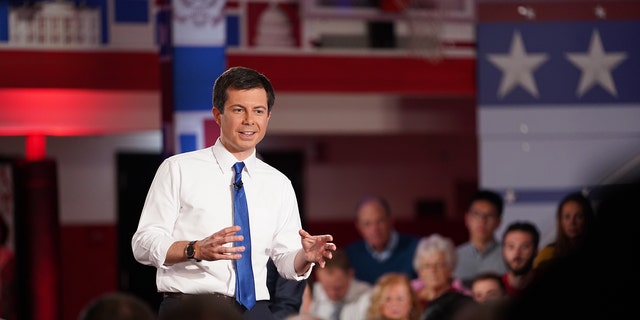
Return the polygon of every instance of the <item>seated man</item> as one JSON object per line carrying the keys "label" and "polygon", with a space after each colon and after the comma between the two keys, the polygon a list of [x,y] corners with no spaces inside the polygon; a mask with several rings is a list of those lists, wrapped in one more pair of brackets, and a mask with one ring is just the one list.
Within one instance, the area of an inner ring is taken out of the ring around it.
{"label": "seated man", "polygon": [[94,299],[84,306],[78,317],[79,320],[105,320],[109,319],[132,320],[154,320],[157,318],[155,314],[147,303],[136,296],[129,293],[116,291],[103,294]]}
{"label": "seated man", "polygon": [[397,272],[406,274],[411,279],[418,277],[413,268],[413,257],[419,238],[415,236],[398,233],[394,230],[390,207],[384,198],[372,196],[367,196],[358,202],[356,209],[356,227],[360,234],[362,239],[350,244],[345,250],[355,271],[355,277],[360,280],[365,281],[373,285],[381,275],[390,272]]}
{"label": "seated man", "polygon": [[[193,294],[183,296],[180,300],[175,300],[173,306],[158,317],[158,320],[181,320],[185,319],[192,320],[244,320],[246,319],[240,310],[226,299],[218,295],[207,293]],[[108,320],[125,319],[118,317],[113,317],[109,318],[101,318],[101,319]],[[137,320],[143,318],[131,318]]]}
{"label": "seated man", "polygon": [[336,320],[340,319],[349,320],[354,320],[365,319],[367,309],[370,303],[371,284],[355,279],[353,270],[345,253],[339,250],[333,253],[333,258],[327,261],[324,268],[317,268],[314,270],[317,282],[313,287],[312,298],[310,309],[310,315],[323,319],[330,320]]}
{"label": "seated man", "polygon": [[465,287],[469,288],[474,277],[480,273],[490,271],[500,274],[504,274],[507,270],[505,262],[503,258],[501,245],[495,238],[495,233],[501,222],[503,210],[503,201],[502,196],[491,190],[480,190],[474,196],[469,203],[468,210],[464,215],[465,222],[469,235],[469,240],[457,247],[458,263],[454,273],[454,277],[461,279]]}
{"label": "seated man", "polygon": [[476,302],[481,303],[499,301],[507,297],[506,287],[502,279],[501,275],[493,272],[484,272],[475,276],[471,284],[471,288],[472,296]]}
{"label": "seated man", "polygon": [[534,224],[524,221],[515,221],[509,225],[504,233],[502,246],[504,259],[509,270],[504,274],[502,278],[509,296],[516,296],[528,285],[533,281],[535,276],[534,261],[537,255],[537,249],[539,245],[539,232]]}

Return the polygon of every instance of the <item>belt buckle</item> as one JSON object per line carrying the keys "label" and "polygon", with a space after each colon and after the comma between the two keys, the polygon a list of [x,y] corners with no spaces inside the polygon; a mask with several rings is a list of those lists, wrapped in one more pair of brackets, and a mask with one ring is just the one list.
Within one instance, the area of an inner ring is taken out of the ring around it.
{"label": "belt buckle", "polygon": [[171,298],[182,299],[185,295],[184,293],[176,292],[162,292],[163,298]]}

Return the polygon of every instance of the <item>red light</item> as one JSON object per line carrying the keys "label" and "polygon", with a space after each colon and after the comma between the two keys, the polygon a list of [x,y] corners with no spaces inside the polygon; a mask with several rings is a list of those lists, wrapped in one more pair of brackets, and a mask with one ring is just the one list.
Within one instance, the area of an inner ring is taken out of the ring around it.
{"label": "red light", "polygon": [[34,161],[43,160],[46,156],[46,139],[45,135],[41,134],[29,134],[26,138],[26,159],[29,161]]}
{"label": "red light", "polygon": [[32,89],[0,89],[0,135],[25,136],[33,134],[51,136],[74,136],[112,134],[160,129],[161,114],[159,92],[153,91],[122,91],[100,90],[36,88]]}

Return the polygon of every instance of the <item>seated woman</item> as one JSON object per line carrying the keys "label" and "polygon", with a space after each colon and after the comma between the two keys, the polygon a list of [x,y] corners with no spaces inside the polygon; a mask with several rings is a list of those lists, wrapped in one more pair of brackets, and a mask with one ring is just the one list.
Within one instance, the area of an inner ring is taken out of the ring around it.
{"label": "seated woman", "polygon": [[539,252],[534,261],[534,268],[543,267],[553,259],[564,256],[583,243],[583,241],[592,229],[595,216],[593,209],[589,200],[580,193],[571,193],[563,198],[558,205],[556,213],[556,240],[552,243],[546,246]]}
{"label": "seated woman", "polygon": [[421,311],[417,297],[411,287],[410,280],[405,274],[392,272],[382,275],[377,281],[373,289],[371,297],[371,302],[367,314],[367,320],[418,320]]}
{"label": "seated woman", "polygon": [[455,246],[452,240],[437,234],[421,239],[416,250],[414,261],[414,267],[420,277],[412,282],[423,310],[420,320],[446,320],[453,319],[454,315],[476,302],[468,295],[453,287],[453,273],[455,269],[457,260]]}

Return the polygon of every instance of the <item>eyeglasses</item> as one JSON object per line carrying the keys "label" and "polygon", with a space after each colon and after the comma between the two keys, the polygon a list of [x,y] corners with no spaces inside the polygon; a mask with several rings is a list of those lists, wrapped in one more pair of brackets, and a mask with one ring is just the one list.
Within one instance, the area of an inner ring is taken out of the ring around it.
{"label": "eyeglasses", "polygon": [[499,217],[495,214],[483,214],[479,212],[475,211],[468,212],[472,218],[478,220],[486,220],[484,221],[493,220],[497,220],[498,218]]}
{"label": "eyeglasses", "polygon": [[424,263],[420,265],[421,269],[429,269],[438,270],[447,268],[448,266],[447,264],[443,262],[438,262],[440,263]]}

